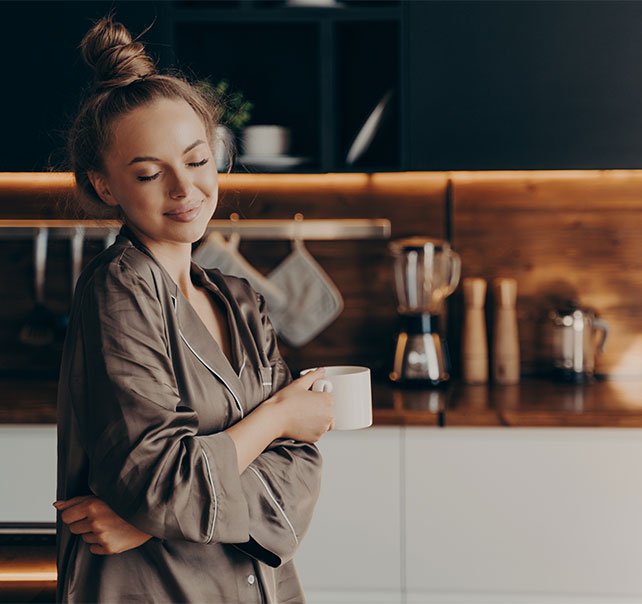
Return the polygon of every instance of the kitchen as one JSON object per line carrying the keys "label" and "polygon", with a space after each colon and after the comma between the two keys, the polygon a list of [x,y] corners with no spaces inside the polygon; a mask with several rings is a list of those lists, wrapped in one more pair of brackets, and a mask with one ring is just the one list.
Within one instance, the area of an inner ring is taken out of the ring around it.
{"label": "kitchen", "polygon": [[[322,494],[311,526],[296,559],[309,602],[634,602],[642,598],[636,562],[639,557],[639,429],[642,425],[642,327],[640,323],[642,187],[637,130],[641,112],[634,70],[638,42],[633,29],[642,9],[637,3],[342,2],[342,6],[287,6],[282,1],[213,3],[115,3],[118,17],[138,33],[158,14],[158,22],[143,38],[155,43],[164,61],[190,63],[200,77],[227,78],[253,100],[254,123],[286,124],[291,130],[291,150],[280,158],[308,158],[309,162],[287,167],[239,162],[220,178],[221,202],[215,216],[227,234],[239,231],[241,253],[260,274],[269,275],[292,251],[288,228],[310,229],[304,245],[341,293],[344,308],[324,329],[303,346],[279,344],[292,372],[318,365],[364,365],[372,371],[374,423],[368,430],[329,433],[319,444],[325,461]],[[46,52],[9,64],[25,93],[4,99],[6,114],[25,116],[8,124],[12,145],[3,154],[0,192],[6,303],[1,323],[2,419],[3,524],[52,523],[55,492],[55,396],[61,339],[41,347],[20,343],[19,330],[34,303],[34,239],[17,232],[30,221],[65,219],[58,203],[72,192],[73,178],[58,167],[60,147],[54,135],[74,109],[83,75],[75,49],[90,19],[104,15],[113,3],[4,3],[5,44],[29,36]],[[443,321],[453,376],[442,387],[402,388],[390,382],[398,322],[391,240],[415,235],[447,240],[461,259],[461,280],[447,301]],[[487,281],[484,316],[492,361],[496,303],[493,279],[515,279],[520,383],[498,385],[490,365],[488,385],[464,385],[464,280],[475,277]],[[551,376],[554,358],[544,332],[552,326],[550,311],[569,300],[594,311],[610,330],[601,354],[595,337],[595,379],[561,384]],[[33,546],[25,564],[16,535],[4,539],[6,598],[51,601],[51,545]],[[72,281],[72,239],[50,228],[45,282],[46,303],[58,316],[67,312]],[[346,159],[370,114],[393,89],[370,144],[353,164]],[[376,228],[315,239],[315,221],[331,221],[341,231],[344,220],[375,221]],[[245,239],[247,220],[285,222],[285,236]],[[104,240],[86,234],[83,250],[84,264],[104,247]],[[245,30],[238,52],[220,53]],[[274,68],[274,92],[258,76]],[[36,528],[32,541],[50,538],[44,529]],[[285,87],[296,69],[297,87]],[[41,88],[49,90],[43,110]]]}

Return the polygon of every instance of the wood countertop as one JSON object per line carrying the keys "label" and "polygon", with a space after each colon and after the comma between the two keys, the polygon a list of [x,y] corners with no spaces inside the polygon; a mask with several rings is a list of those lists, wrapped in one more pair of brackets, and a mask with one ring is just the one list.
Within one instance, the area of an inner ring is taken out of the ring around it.
{"label": "wood countertop", "polygon": [[[455,382],[443,389],[402,389],[376,380],[373,384],[374,426],[471,426],[570,427],[642,427],[642,379],[595,382],[587,385],[558,384],[542,379],[526,379],[516,386],[468,386]],[[0,424],[52,424],[56,422],[56,400],[57,382],[53,380],[0,379]]]}
{"label": "wood countertop", "polygon": [[56,566],[56,551],[55,544],[47,545],[17,545],[3,542],[0,546],[0,602],[55,602],[57,573]]}

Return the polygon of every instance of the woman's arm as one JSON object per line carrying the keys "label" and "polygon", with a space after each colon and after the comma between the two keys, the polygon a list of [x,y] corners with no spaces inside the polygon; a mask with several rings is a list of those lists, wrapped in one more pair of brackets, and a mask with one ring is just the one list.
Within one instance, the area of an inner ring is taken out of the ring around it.
{"label": "woman's arm", "polygon": [[323,377],[325,369],[320,368],[292,382],[260,405],[249,415],[226,430],[236,446],[238,460],[239,474],[243,474],[247,467],[274,441],[281,438],[291,438],[307,442],[317,442],[325,432],[332,428],[333,423],[332,410],[332,398],[330,394],[313,392],[309,390],[314,382]]}
{"label": "woman's arm", "polygon": [[[226,430],[234,442],[237,454],[239,474],[243,473],[246,469],[271,443],[287,434],[291,436],[299,429],[298,436],[318,440],[332,422],[330,397],[321,393],[313,393],[308,390],[316,379],[323,377],[325,371],[321,368],[300,378],[278,392],[276,397],[267,400],[239,422]],[[121,518],[103,501],[93,496],[80,496],[64,501],[56,501],[53,506],[61,513],[61,520],[69,526],[71,532],[80,535],[83,540],[90,544],[90,551],[97,555],[115,554],[136,548],[148,541],[153,536],[138,529]]]}

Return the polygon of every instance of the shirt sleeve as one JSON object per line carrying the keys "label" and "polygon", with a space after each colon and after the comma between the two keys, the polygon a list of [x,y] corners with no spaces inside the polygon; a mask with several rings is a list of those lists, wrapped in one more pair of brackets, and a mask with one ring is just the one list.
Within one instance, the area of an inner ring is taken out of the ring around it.
{"label": "shirt sleeve", "polygon": [[[309,526],[320,491],[322,461],[318,448],[313,444],[287,439],[277,439],[251,463],[240,477],[249,510],[250,524],[250,541],[236,546],[245,552],[273,567],[279,567],[292,559]],[[273,368],[273,392],[280,390],[292,381],[292,376],[278,349],[277,337],[269,318],[264,297],[257,293],[262,322],[264,338],[263,346],[268,360]]]}
{"label": "shirt sleeve", "polygon": [[74,364],[82,390],[73,397],[73,406],[89,464],[88,481],[90,490],[130,524],[155,537],[206,543],[214,542],[235,543],[249,540],[249,512],[239,475],[235,445],[225,432],[197,437],[198,417],[193,410],[182,405],[169,350],[162,307],[154,286],[139,274],[122,257],[97,270],[83,291],[81,306],[81,335],[85,362]]}

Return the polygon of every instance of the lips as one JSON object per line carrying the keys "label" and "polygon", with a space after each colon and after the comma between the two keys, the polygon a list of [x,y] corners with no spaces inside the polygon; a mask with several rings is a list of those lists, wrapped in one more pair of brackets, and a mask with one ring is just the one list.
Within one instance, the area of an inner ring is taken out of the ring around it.
{"label": "lips", "polygon": [[201,205],[202,201],[195,204],[190,204],[169,212],[164,213],[170,216],[178,216],[189,212],[197,208]]}
{"label": "lips", "polygon": [[195,221],[201,214],[204,203],[204,200],[195,205],[190,204],[164,214],[168,220],[181,223],[187,223]]}

